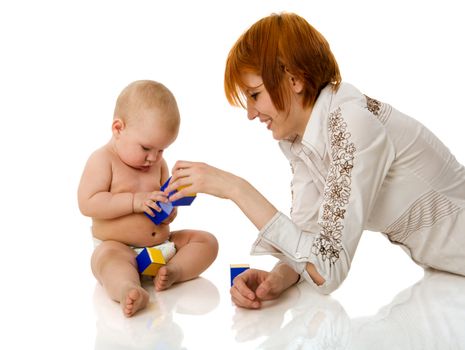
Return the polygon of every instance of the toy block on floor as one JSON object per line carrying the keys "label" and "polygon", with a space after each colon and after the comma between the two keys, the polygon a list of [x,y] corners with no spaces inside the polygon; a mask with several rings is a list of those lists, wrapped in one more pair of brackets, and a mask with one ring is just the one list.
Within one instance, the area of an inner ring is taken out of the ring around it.
{"label": "toy block on floor", "polygon": [[231,264],[230,267],[230,283],[231,287],[233,285],[233,281],[235,277],[244,271],[250,268],[249,264]]}
{"label": "toy block on floor", "polygon": [[157,205],[161,208],[161,212],[157,212],[153,210],[151,211],[153,212],[155,216],[150,216],[149,214],[145,213],[144,214],[153,222],[157,225],[158,225],[166,219],[170,214],[173,209],[173,204],[170,202],[165,203],[161,202],[157,202]]}
{"label": "toy block on floor", "polygon": [[137,255],[136,259],[138,267],[139,272],[143,275],[152,276],[156,276],[157,272],[158,272],[159,268],[166,264],[165,260],[162,254],[161,250],[154,248],[145,248]]}

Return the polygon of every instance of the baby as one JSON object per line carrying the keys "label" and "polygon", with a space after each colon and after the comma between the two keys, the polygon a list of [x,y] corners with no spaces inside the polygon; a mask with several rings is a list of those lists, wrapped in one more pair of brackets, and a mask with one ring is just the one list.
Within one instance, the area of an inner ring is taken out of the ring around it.
{"label": "baby", "polygon": [[117,100],[112,125],[112,136],[109,142],[91,154],[84,169],[78,191],[79,208],[82,214],[92,218],[92,231],[95,247],[91,260],[92,271],[96,278],[103,286],[111,298],[121,304],[124,315],[129,317],[146,306],[149,299],[149,293],[142,287],[135,256],[144,247],[155,247],[161,250],[167,264],[160,268],[153,282],[157,291],[167,289],[174,283],[193,279],[208,268],[217,257],[218,245],[216,238],[210,233],[189,229],[171,232],[169,226],[176,216],[177,212],[175,208],[163,223],[156,225],[143,214],[152,214],[160,209],[156,202],[168,202],[167,196],[159,187],[170,177],[167,164],[163,157],[164,150],[174,142],[178,133],[180,122],[180,117],[176,101],[172,93],[163,85],[154,81],[144,80],[133,82],[122,91]]}

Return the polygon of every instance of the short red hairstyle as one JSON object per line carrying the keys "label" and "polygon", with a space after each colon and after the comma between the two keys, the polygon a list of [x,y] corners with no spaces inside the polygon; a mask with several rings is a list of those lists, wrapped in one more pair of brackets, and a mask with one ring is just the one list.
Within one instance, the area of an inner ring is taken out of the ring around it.
{"label": "short red hairstyle", "polygon": [[328,84],[333,84],[333,89],[337,89],[341,81],[338,65],[328,43],[324,37],[302,17],[292,13],[281,13],[268,16],[253,24],[246,32],[241,35],[230,51],[226,62],[224,86],[227,100],[232,105],[246,107],[245,92],[248,87],[243,84],[241,76],[243,72],[250,72],[261,76],[265,87],[278,110],[289,110],[289,86],[284,84],[286,71],[304,83],[303,98],[304,107],[313,105],[322,89]]}

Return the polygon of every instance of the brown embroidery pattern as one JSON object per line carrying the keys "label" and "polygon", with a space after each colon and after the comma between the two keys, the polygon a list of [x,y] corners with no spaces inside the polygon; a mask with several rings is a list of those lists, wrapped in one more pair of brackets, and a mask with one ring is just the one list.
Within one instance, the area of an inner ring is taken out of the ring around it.
{"label": "brown embroidery pattern", "polygon": [[380,114],[381,106],[381,102],[375,99],[371,98],[366,95],[365,96],[367,103],[367,108],[370,112],[376,116],[379,116]]}
{"label": "brown embroidery pattern", "polygon": [[353,167],[355,148],[354,144],[349,140],[351,135],[347,130],[347,126],[342,117],[340,107],[336,111],[330,114],[328,126],[329,132],[332,159],[323,195],[323,212],[318,224],[322,227],[319,235],[315,240],[312,246],[312,252],[316,255],[321,255],[323,261],[329,260],[332,264],[337,261],[343,248],[341,241],[344,227],[341,221],[344,218],[346,211],[345,207],[348,203],[351,190],[351,175]]}
{"label": "brown embroidery pattern", "polygon": [[[294,199],[294,194],[293,181],[291,181],[291,195],[292,205],[291,203],[290,214],[292,218],[293,210],[295,208],[293,208],[295,197]],[[294,166],[292,162],[290,162],[291,169],[292,175],[293,179],[294,177],[295,171]]]}

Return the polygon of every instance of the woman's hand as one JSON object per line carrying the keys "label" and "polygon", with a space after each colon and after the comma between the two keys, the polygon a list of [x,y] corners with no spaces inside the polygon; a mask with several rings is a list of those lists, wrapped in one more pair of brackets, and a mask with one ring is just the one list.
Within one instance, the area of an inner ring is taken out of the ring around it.
{"label": "woman's hand", "polygon": [[173,168],[172,175],[169,186],[165,190],[166,195],[175,190],[179,190],[168,199],[174,201],[192,194],[201,193],[209,194],[217,197],[232,200],[258,229],[261,229],[277,212],[276,208],[247,181],[233,174],[214,167],[204,163],[184,161],[178,161]]}
{"label": "woman's hand", "polygon": [[296,272],[286,265],[280,264],[271,272],[255,269],[248,269],[236,277],[230,290],[232,300],[237,306],[252,309],[259,309],[262,305],[262,301],[276,299],[286,290],[297,281],[299,276]]}
{"label": "woman's hand", "polygon": [[238,178],[234,175],[204,163],[199,162],[177,161],[172,170],[172,176],[169,185],[165,190],[166,195],[167,194],[174,190],[179,189],[177,193],[170,197],[171,202],[186,196],[198,193],[206,193],[221,198],[231,199],[230,191],[234,188],[234,182]]}

